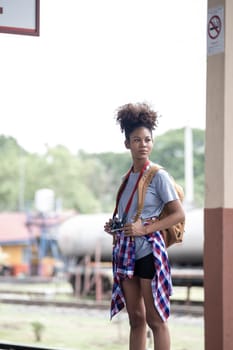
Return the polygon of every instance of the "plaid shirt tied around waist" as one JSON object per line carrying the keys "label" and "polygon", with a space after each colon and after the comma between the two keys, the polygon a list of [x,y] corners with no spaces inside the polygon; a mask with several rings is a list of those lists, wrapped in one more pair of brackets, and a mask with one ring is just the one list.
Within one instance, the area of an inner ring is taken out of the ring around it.
{"label": "plaid shirt tied around waist", "polygon": [[[170,314],[170,302],[169,298],[172,293],[172,284],[169,260],[168,261],[168,256],[163,239],[159,231],[145,236],[147,240],[151,243],[154,257],[155,271],[155,275],[151,282],[154,304],[162,320],[166,321]],[[132,278],[134,274],[135,256],[135,243],[133,238],[124,236],[124,232],[118,232],[116,236],[116,241],[113,250],[113,284],[111,306],[111,318],[124,308],[125,304],[125,301],[121,286],[121,281],[127,278]]]}

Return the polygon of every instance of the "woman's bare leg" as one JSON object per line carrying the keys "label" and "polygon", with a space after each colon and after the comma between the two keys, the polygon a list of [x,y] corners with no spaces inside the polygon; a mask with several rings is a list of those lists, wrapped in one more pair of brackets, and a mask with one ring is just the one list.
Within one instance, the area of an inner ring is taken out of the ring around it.
{"label": "woman's bare leg", "polygon": [[130,329],[129,350],[146,350],[146,320],[145,307],[141,291],[140,283],[139,278],[135,276],[131,279],[128,279],[122,282],[122,286],[125,299],[126,303],[127,312],[129,317]]}
{"label": "woman's bare leg", "polygon": [[154,342],[154,349],[159,350],[170,350],[170,336],[168,327],[166,322],[163,322],[163,321],[159,315],[154,305],[154,302],[152,293],[151,280],[147,279],[144,279],[140,278],[141,289],[144,300],[146,311],[146,318],[148,326],[151,328],[153,334]]}

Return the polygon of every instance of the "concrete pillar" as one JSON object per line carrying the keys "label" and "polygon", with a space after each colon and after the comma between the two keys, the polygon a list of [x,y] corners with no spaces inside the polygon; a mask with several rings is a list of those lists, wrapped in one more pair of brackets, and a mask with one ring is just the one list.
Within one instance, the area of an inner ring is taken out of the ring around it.
{"label": "concrete pillar", "polygon": [[205,301],[205,350],[233,350],[233,304],[232,300],[233,290],[233,0],[208,0],[208,14],[207,33],[209,54],[207,58],[207,102],[206,139],[205,186],[206,190],[205,207],[205,241],[204,245]]}

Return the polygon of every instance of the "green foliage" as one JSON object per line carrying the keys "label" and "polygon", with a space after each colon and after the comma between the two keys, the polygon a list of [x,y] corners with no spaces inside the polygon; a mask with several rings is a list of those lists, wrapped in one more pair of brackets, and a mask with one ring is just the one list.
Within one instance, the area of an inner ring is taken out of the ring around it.
{"label": "green foliage", "polygon": [[202,130],[198,129],[194,129],[193,132],[193,141],[194,157],[193,161],[194,173],[194,188],[195,198],[194,198],[196,205],[200,207],[205,205],[204,204],[205,189],[204,186],[204,175],[205,153],[205,134]]}
{"label": "green foliage", "polygon": [[44,156],[33,156],[32,160],[28,162],[30,166],[27,169],[26,181],[28,185],[27,199],[30,201],[33,197],[36,190],[40,188],[49,188],[54,190],[57,198],[61,198],[65,208],[70,208],[75,209],[80,212],[97,212],[101,209],[98,201],[91,189],[89,178],[90,174],[89,167],[96,169],[93,163],[91,166],[90,162],[82,161],[77,157],[71,154],[68,149],[63,146],[59,146],[48,150]]}
{"label": "green foliage", "polygon": [[15,139],[11,137],[7,137],[3,135],[0,135],[0,184],[1,182],[0,191],[0,210],[8,209],[9,210],[16,210],[18,207],[18,201],[19,185],[20,161],[20,156],[24,154],[25,152],[18,144]]}
{"label": "green foliage", "polygon": [[35,321],[31,323],[33,330],[35,338],[36,343],[37,342],[40,342],[42,337],[42,332],[43,332],[45,328],[44,324],[42,324],[42,323],[38,321]]}
{"label": "green foliage", "polygon": [[[171,130],[162,135],[158,136],[155,140],[155,145],[151,155],[151,159],[155,162],[160,164],[174,177],[176,181],[184,187],[184,169],[185,165],[184,160],[184,134],[185,130],[183,129]],[[194,188],[194,202],[197,207],[203,206],[204,202],[204,156],[205,148],[204,150],[205,140],[205,132],[200,129],[192,129],[193,137],[193,154]]]}
{"label": "green foliage", "polygon": [[[64,209],[75,209],[81,213],[109,212],[113,210],[115,203],[115,196],[123,174],[131,167],[131,157],[128,151],[121,153],[114,153],[110,152],[95,154],[89,154],[82,151],[75,155],[62,145],[47,149],[46,153],[42,155],[26,152],[17,142],[14,138],[0,135],[0,179],[1,183],[0,190],[0,210],[14,211],[20,209],[20,200],[24,202],[24,206],[32,208],[36,190],[43,188],[49,188],[54,190],[57,199],[61,199]],[[176,129],[156,137],[154,148],[151,155],[151,160],[164,166],[179,183],[184,186],[184,129]],[[203,205],[204,191],[204,130],[193,129],[194,168],[195,202],[197,206]]]}
{"label": "green foliage", "polygon": [[171,130],[160,136],[155,139],[154,148],[151,155],[151,160],[163,166],[179,183],[183,182],[184,176],[184,129],[180,129],[176,130]]}
{"label": "green foliage", "polygon": [[98,197],[102,204],[102,211],[105,212],[112,211],[115,204],[115,196],[121,181],[121,178],[126,171],[128,170],[131,165],[131,157],[129,157],[128,153],[121,153],[119,154],[110,152],[106,153],[103,153],[91,155],[89,156],[99,160],[100,167],[102,171],[102,179],[99,178],[99,184],[102,184],[100,192],[100,185],[98,185],[98,192],[99,190]]}

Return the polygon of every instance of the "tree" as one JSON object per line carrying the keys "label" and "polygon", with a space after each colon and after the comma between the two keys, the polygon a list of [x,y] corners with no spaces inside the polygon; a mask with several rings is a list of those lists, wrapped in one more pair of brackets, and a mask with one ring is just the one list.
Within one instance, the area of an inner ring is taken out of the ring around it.
{"label": "tree", "polygon": [[[0,210],[19,210],[23,202],[26,208],[33,208],[34,197],[37,190],[43,188],[49,188],[53,190],[57,199],[61,199],[64,209],[75,209],[81,213],[110,212],[114,209],[116,193],[122,178],[131,165],[131,158],[128,151],[121,153],[105,152],[107,153],[90,154],[82,151],[75,155],[62,145],[47,149],[46,153],[42,155],[27,152],[20,146],[14,138],[1,135],[0,140],[0,179],[1,183],[0,190]],[[162,165],[175,179],[178,183],[184,186],[184,129],[178,129],[169,131],[162,135],[156,136],[155,145],[151,155],[151,160]],[[195,200],[196,206],[202,206],[204,198],[204,140],[205,134],[203,130],[193,128],[194,172]]]}
{"label": "tree", "polygon": [[22,171],[23,162],[22,164],[23,157],[27,154],[23,148],[19,146],[17,142],[13,137],[8,137],[0,134],[0,184],[1,182],[0,191],[0,210],[19,210],[20,192],[20,176],[23,176]]}
{"label": "tree", "polygon": [[36,190],[40,188],[50,188],[55,192],[56,198],[61,198],[64,208],[68,209],[72,208],[82,213],[85,212],[95,212],[100,210],[99,203],[92,192],[91,187],[86,182],[87,175],[88,173],[86,165],[86,161],[82,161],[77,157],[71,154],[67,148],[61,145],[47,150],[46,154],[40,157],[33,156],[31,160],[27,163],[31,166],[27,168],[27,191],[28,199],[32,199]]}
{"label": "tree", "polygon": [[[151,155],[151,159],[157,163],[161,164],[176,180],[179,183],[184,187],[184,176],[185,178],[184,170],[185,166],[184,153],[184,128],[181,129],[171,130],[162,135],[158,136],[155,140],[155,146]],[[196,206],[203,206],[204,202],[204,153],[205,131],[198,129],[193,129],[193,155],[194,177],[194,190],[195,196],[194,201]]]}

